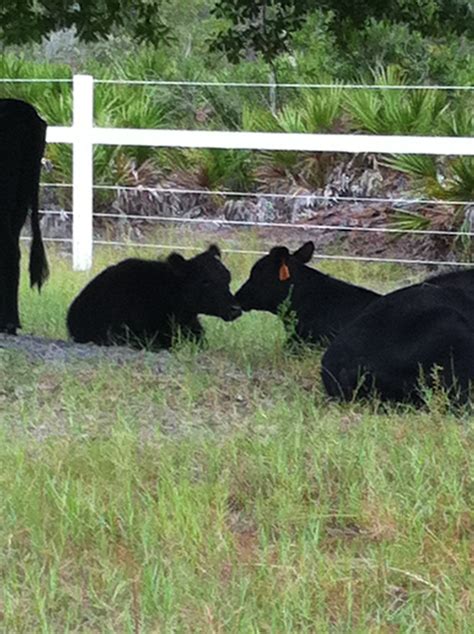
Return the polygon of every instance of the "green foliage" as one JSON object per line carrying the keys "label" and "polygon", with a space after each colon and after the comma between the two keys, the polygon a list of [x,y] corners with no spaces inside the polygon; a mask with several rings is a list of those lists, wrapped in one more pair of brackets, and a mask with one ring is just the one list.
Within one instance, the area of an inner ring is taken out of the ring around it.
{"label": "green foliage", "polygon": [[450,200],[469,201],[474,199],[474,159],[470,157],[458,157],[446,159],[442,166],[442,172],[437,169],[436,159],[432,156],[422,155],[395,155],[384,160],[382,164],[393,169],[403,172],[412,176],[412,184],[416,191],[423,192],[430,197],[442,200]]}
{"label": "green foliage", "polygon": [[162,0],[143,0],[132,5],[124,0],[97,0],[93,2],[78,2],[58,0],[38,0],[26,3],[20,0],[1,0],[0,5],[0,39],[7,44],[19,44],[31,41],[40,41],[42,37],[53,31],[75,27],[80,38],[87,41],[107,37],[110,32],[119,27],[128,29],[137,41],[144,41],[156,45],[164,40],[169,34],[168,28],[161,19],[161,10]]}
{"label": "green foliage", "polygon": [[[319,14],[326,17],[328,28],[336,34],[339,43],[346,50],[350,50],[357,32],[365,32],[370,56],[370,48],[381,51],[381,42],[389,41],[382,58],[377,55],[371,63],[401,63],[398,54],[403,49],[402,57],[415,58],[419,62],[424,62],[422,34],[445,35],[447,30],[472,36],[474,32],[474,9],[470,0],[416,0],[416,2],[404,0],[322,0],[318,5]],[[277,57],[290,49],[290,42],[304,23],[309,13],[316,8],[307,0],[280,0],[270,2],[266,0],[217,0],[213,12],[215,16],[223,20],[223,26],[211,42],[211,50],[222,50],[231,62],[236,63],[250,53],[255,52],[260,53],[265,61],[273,66]],[[418,33],[414,39],[409,29],[415,29]],[[377,41],[381,35],[389,37]]]}
{"label": "green foliage", "polygon": [[312,83],[319,82],[324,83],[331,78],[337,78],[344,79],[357,65],[352,63],[348,66],[343,56],[331,26],[333,21],[333,14],[325,13],[320,10],[315,10],[309,13],[301,29],[295,32],[292,38],[292,49],[290,53],[279,57],[276,63],[279,77],[285,76],[285,81],[304,82]]}
{"label": "green foliage", "polygon": [[431,223],[429,218],[420,213],[403,210],[394,210],[394,211],[390,218],[390,226],[394,228],[399,229],[402,233],[405,232],[425,230],[429,230],[431,226]]}
{"label": "green foliage", "polygon": [[[474,74],[474,38],[460,37],[448,32],[444,34],[444,38],[439,38],[435,40],[432,38],[427,38],[427,59],[429,63],[428,73],[426,79],[429,83],[435,82],[440,84],[457,85],[471,85]],[[417,68],[414,64],[413,71],[417,72]]]}
{"label": "green foliage", "polygon": [[408,174],[412,176],[435,180],[437,176],[436,161],[433,156],[420,154],[421,155],[394,155],[384,160],[382,164],[395,170]]}
{"label": "green foliage", "polygon": [[[351,117],[356,129],[361,129],[376,134],[408,134],[435,135],[442,127],[443,116],[448,108],[447,97],[440,92],[429,90],[405,90],[401,89],[373,90],[351,90],[346,97],[346,108]],[[380,68],[372,72],[372,80],[375,85],[402,85],[406,82],[403,73],[396,67],[390,66],[386,69]]]}
{"label": "green foliage", "polygon": [[199,166],[198,170],[199,174],[199,181],[202,187],[209,189],[218,189],[222,188],[230,190],[243,191],[250,189],[253,182],[252,171],[252,155],[249,151],[233,150],[223,150],[203,149],[201,150],[190,150],[188,156],[191,164]]}
{"label": "green foliage", "polygon": [[244,105],[242,116],[242,129],[252,131],[279,132],[306,133],[327,132],[331,131],[338,118],[342,115],[343,92],[341,86],[330,89],[309,89],[300,91],[299,98],[290,101],[273,114],[267,109]]}
{"label": "green foliage", "polygon": [[322,0],[320,8],[333,11],[335,16],[333,27],[341,41],[353,29],[363,27],[370,19],[380,21],[384,20],[394,24],[404,23],[418,30],[423,34],[430,33],[434,35],[444,34],[448,29],[458,34],[465,33],[471,37],[474,31],[474,9],[470,0],[410,0]]}
{"label": "green foliage", "polygon": [[[474,435],[472,416],[455,417],[447,410],[442,393],[427,393],[427,408],[378,407],[376,403],[340,404],[328,402],[322,391],[317,350],[293,356],[283,350],[283,330],[276,316],[253,311],[232,324],[205,317],[209,351],[181,350],[173,355],[142,354],[112,362],[107,358],[70,363],[34,360],[4,350],[0,358],[1,401],[0,414],[0,528],[2,627],[5,632],[214,632],[261,632],[320,632],[435,631],[471,632],[474,624],[469,598],[474,590],[472,575],[472,490]],[[25,328],[50,336],[65,337],[64,316],[72,297],[104,266],[144,251],[97,248],[94,272],[72,272],[68,258],[50,251],[53,275],[40,296],[30,292],[24,275],[21,291]],[[385,292],[406,281],[406,268],[339,262],[323,270],[371,287],[383,280]],[[236,284],[247,277],[253,257],[226,256]]]}
{"label": "green foliage", "polygon": [[417,31],[411,29],[409,25],[401,23],[394,24],[386,20],[376,20],[372,17],[361,30],[352,30],[348,36],[350,40],[347,44],[348,57],[350,56],[351,66],[358,67],[361,73],[370,73],[370,68],[385,67],[395,64],[405,72],[411,83],[420,83],[430,76],[430,42]]}
{"label": "green foliage", "polygon": [[[30,82],[16,82],[12,83],[4,82],[0,83],[0,97],[4,98],[11,97],[22,99],[36,104],[39,110],[51,124],[60,125],[65,125],[71,121],[72,111],[67,111],[66,103],[70,95],[71,87],[70,83],[59,83],[53,80],[71,78],[71,70],[67,66],[58,64],[53,65],[46,63],[33,63],[28,61],[22,56],[8,54],[0,56],[0,79],[27,79],[32,78],[52,81]],[[57,116],[56,108],[61,108],[61,115]],[[58,103],[64,104],[59,107]]]}
{"label": "green foliage", "polygon": [[[411,185],[415,193],[433,200],[468,202],[474,200],[474,159],[470,157],[458,157],[445,159],[439,166],[434,157],[421,155],[406,156],[398,155],[386,159],[383,163],[388,167],[411,175]],[[451,240],[450,251],[461,253],[463,261],[470,261],[473,255],[471,234],[472,228],[468,218],[465,214],[465,209],[461,206],[438,208],[433,209],[422,206],[420,211],[409,211],[395,210],[390,216],[390,225],[402,231],[423,230],[456,230],[464,233],[455,239],[445,238]]]}
{"label": "green foliage", "polygon": [[474,157],[460,157],[452,160],[450,163],[447,177],[442,185],[442,190],[439,194],[440,198],[469,201],[474,200]]}
{"label": "green foliage", "polygon": [[275,58],[282,53],[288,51],[291,35],[303,25],[305,18],[311,7],[311,0],[278,0],[272,3],[265,0],[217,0],[212,10],[213,15],[230,23],[230,25],[221,30],[211,44],[211,50],[222,50],[231,62],[236,63],[250,51],[258,52],[266,62],[272,64]]}
{"label": "green foliage", "polygon": [[[369,91],[279,89],[276,108],[268,88],[218,87],[152,87],[98,84],[95,88],[95,116],[98,126],[164,127],[289,132],[366,131],[376,133],[472,135],[474,127],[472,93],[393,90]],[[352,83],[361,80],[383,84],[423,82],[470,83],[474,72],[473,43],[465,36],[456,35],[450,19],[445,22],[445,34],[431,37],[426,25],[431,24],[433,34],[442,3],[434,0],[413,3],[413,15],[408,15],[407,4],[398,2],[342,5],[326,1],[307,14],[296,30],[286,32],[284,44],[271,63],[279,81],[333,83],[336,76]],[[123,15],[108,39],[86,46],[74,38],[70,53],[71,66],[29,61],[44,58],[47,44],[0,56],[0,77],[70,78],[72,72],[90,72],[101,78],[268,82],[269,60],[250,43],[245,58],[236,67],[226,62],[218,50],[209,53],[204,40],[233,24],[222,16],[210,15],[211,5],[204,0],[188,0],[178,6],[173,0],[165,3],[159,18],[173,25],[180,38],[169,45],[139,45]],[[94,152],[96,182],[113,184],[127,178],[127,169],[147,162],[187,180],[184,171],[212,187],[255,188],[257,183],[286,185],[303,175],[306,182],[324,186],[323,171],[314,170],[309,156],[303,169],[302,155],[295,152],[240,153],[232,152],[217,153],[129,147],[97,147]],[[433,158],[404,156],[391,158],[386,163],[411,175],[413,189],[430,196],[465,198],[471,190],[471,161],[450,161],[445,180],[440,184]],[[50,125],[70,125],[72,114],[70,84],[0,83],[0,95],[20,97],[34,103]],[[71,182],[71,156],[69,147],[48,145],[48,156],[55,165],[47,180]],[[290,2],[268,4],[267,26],[278,31],[278,11],[295,26],[305,10],[305,3],[298,4],[297,14],[292,14]],[[250,16],[260,16],[252,28],[261,29],[264,3],[243,3],[234,17],[246,24]],[[114,3],[103,2],[83,9],[97,17]],[[393,5],[402,6],[399,22],[393,23]],[[0,10],[11,12],[16,3],[10,3],[6,10],[0,2]],[[345,32],[346,51],[338,36]],[[453,15],[466,3],[460,2],[453,9]],[[361,29],[352,26],[361,17]],[[92,33],[80,32],[80,37],[92,37]],[[75,60],[76,44],[81,52]],[[17,10],[27,10],[28,3]]]}
{"label": "green foliage", "polygon": [[455,103],[443,118],[443,133],[449,136],[460,136],[469,137],[474,134],[474,90],[471,94],[467,93],[460,96],[458,95]]}
{"label": "green foliage", "polygon": [[251,107],[245,104],[243,108],[242,117],[242,130],[246,131],[277,132],[281,132],[282,130],[281,126],[276,116],[271,113],[269,109],[255,107]]}
{"label": "green foliage", "polygon": [[328,89],[314,89],[303,91],[301,97],[301,108],[303,112],[302,116],[306,127],[305,132],[331,132],[338,119],[342,114],[343,91],[341,86]]}

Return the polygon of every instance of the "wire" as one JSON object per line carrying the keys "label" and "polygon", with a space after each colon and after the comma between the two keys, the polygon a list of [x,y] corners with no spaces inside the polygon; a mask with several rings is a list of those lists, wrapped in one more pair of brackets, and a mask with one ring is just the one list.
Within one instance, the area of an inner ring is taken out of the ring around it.
{"label": "wire", "polygon": [[[386,198],[336,195],[332,196],[312,194],[289,194],[265,192],[245,192],[221,190],[188,189],[139,186],[107,185],[94,185],[92,189],[103,190],[132,191],[137,193],[146,192],[198,195],[206,195],[259,198],[294,199],[306,199],[323,201],[328,202],[365,202],[382,203],[405,204],[424,204],[446,206],[466,206],[474,204],[474,201],[443,200],[435,199],[413,198]],[[74,185],[67,183],[41,183],[42,187],[60,188],[58,187],[72,188]]]}
{"label": "wire", "polygon": [[[358,261],[375,262],[394,263],[424,265],[444,265],[448,264],[454,266],[474,266],[469,262],[450,262],[434,260],[421,260],[409,259],[387,258],[377,258],[362,256],[350,256],[338,255],[318,254],[313,256],[314,259],[323,260],[337,260]],[[170,250],[174,249],[179,250],[200,251],[202,247],[193,247],[174,245],[155,244],[147,243],[141,244],[141,243],[95,240],[93,244],[106,245],[144,248],[165,249]],[[266,251],[230,249],[222,249],[222,253],[249,255],[267,255]]]}
{"label": "wire", "polygon": [[[323,260],[333,260],[358,261],[376,263],[393,263],[419,265],[447,265],[457,267],[472,267],[474,263],[468,262],[447,261],[433,260],[423,260],[396,258],[379,258],[364,256],[353,256],[320,254],[315,254],[312,259]],[[200,251],[202,247],[194,247],[178,245],[157,244],[99,240],[93,240],[93,245],[108,246],[121,246],[131,248],[141,248],[161,250],[182,250],[195,252]],[[267,251],[253,250],[227,249],[220,249],[224,253],[230,254],[253,255],[266,255]],[[72,243],[72,238],[43,238],[44,242]],[[22,236],[21,240],[29,241],[31,238]]]}
{"label": "wire", "polygon": [[[391,227],[365,227],[342,225],[328,225],[309,223],[301,223],[261,222],[208,218],[186,218],[132,214],[93,213],[93,218],[117,218],[125,221],[134,220],[161,222],[168,222],[198,224],[212,224],[218,226],[244,226],[274,228],[286,228],[312,230],[344,231],[404,234],[429,235],[464,236],[473,236],[474,232],[464,231],[434,230],[408,229],[402,229]],[[40,210],[40,213],[46,215],[64,215],[73,216],[73,211],[56,211]]]}
{"label": "wire", "polygon": [[132,219],[184,223],[207,224],[237,226],[244,226],[274,228],[310,229],[325,230],[385,233],[393,233],[398,234],[402,233],[426,235],[472,236],[474,232],[453,231],[445,230],[424,230],[412,229],[406,230],[387,227],[362,227],[342,225],[328,225],[308,223],[297,224],[293,223],[244,221],[221,219],[193,218],[162,217],[158,216],[129,215],[101,213],[94,213],[92,217],[115,218],[120,218],[124,220]]}
{"label": "wire", "polygon": [[[474,91],[474,86],[466,85],[410,85],[348,84],[338,83],[334,84],[316,83],[287,83],[265,82],[230,82],[208,81],[151,80],[109,79],[101,79],[93,78],[94,83],[99,84],[175,86],[206,87],[227,87],[250,88],[254,87],[267,88],[307,88],[316,89],[385,90],[431,90],[454,91]],[[0,83],[73,83],[73,78],[0,78]]]}
{"label": "wire", "polygon": [[[72,243],[73,242],[72,238],[56,238],[44,237],[43,235],[42,240],[44,242]],[[21,235],[20,240],[25,241],[31,241],[31,237],[29,236],[22,236]]]}
{"label": "wire", "polygon": [[367,84],[338,84],[310,83],[287,83],[265,82],[228,82],[206,81],[186,81],[164,80],[137,80],[115,79],[94,79],[94,83],[99,84],[118,84],[141,85],[171,86],[212,87],[237,87],[283,88],[300,88],[323,89],[357,89],[380,90],[465,90],[469,91],[474,90],[474,86],[462,85],[389,85]]}
{"label": "wire", "polygon": [[60,78],[52,78],[48,79],[44,78],[0,78],[0,83],[72,83],[74,79]]}
{"label": "wire", "polygon": [[42,187],[59,188],[63,187],[66,188],[72,188],[74,184],[70,183],[45,183],[41,182],[40,185]]}
{"label": "wire", "polygon": [[309,199],[330,202],[328,201],[337,202],[341,201],[356,202],[391,203],[410,204],[424,204],[457,206],[464,206],[474,204],[474,201],[464,201],[438,200],[418,198],[409,199],[395,198],[386,198],[351,196],[342,196],[336,195],[332,196],[311,194],[288,194],[265,192],[249,192],[214,190],[170,188],[144,187],[141,186],[135,187],[116,185],[94,185],[93,188],[100,190],[118,190],[140,192],[144,191],[164,193],[200,195],[207,195],[261,198],[292,199]]}

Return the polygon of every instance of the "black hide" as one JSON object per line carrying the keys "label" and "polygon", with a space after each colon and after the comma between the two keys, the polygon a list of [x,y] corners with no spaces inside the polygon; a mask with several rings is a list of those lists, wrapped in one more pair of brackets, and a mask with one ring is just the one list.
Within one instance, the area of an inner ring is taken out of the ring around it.
{"label": "black hide", "polygon": [[71,304],[67,318],[67,324],[70,335],[76,342],[93,342],[100,345],[127,344],[137,348],[147,347],[151,349],[169,348],[178,332],[183,336],[200,341],[203,336],[203,329],[198,319],[198,314],[213,315],[229,321],[239,316],[241,311],[229,288],[231,277],[229,271],[221,262],[219,249],[213,244],[208,250],[189,260],[174,252],[164,261],[153,261],[137,259],[128,259],[105,269],[86,286]]}
{"label": "black hide", "polygon": [[328,276],[305,264],[310,261],[314,251],[314,243],[308,242],[291,255],[285,246],[274,247],[268,254],[256,262],[251,271],[250,277],[236,293],[236,299],[245,311],[254,309],[279,314],[285,301],[287,310],[295,315],[296,323],[291,323],[290,336],[295,339],[314,344],[332,339],[343,327],[357,316],[372,302],[379,297],[377,293]]}
{"label": "black hide", "polygon": [[20,325],[18,310],[18,290],[20,270],[20,255],[19,238],[29,210],[31,210],[32,238],[29,269],[31,285],[40,288],[49,273],[39,225],[38,208],[38,197],[41,162],[45,146],[46,124],[38,115],[31,105],[22,101],[10,99],[0,99],[0,331],[15,334]]}
{"label": "black hide", "polygon": [[[441,275],[427,280],[423,283],[405,288],[386,295],[370,306],[340,333],[325,353],[322,362],[322,379],[329,395],[346,400],[356,397],[368,397],[375,389],[382,400],[418,403],[422,400],[419,387],[420,375],[428,387],[437,383],[448,390],[456,401],[467,401],[469,384],[474,378],[474,269]],[[436,365],[443,368],[433,375],[433,371]]]}

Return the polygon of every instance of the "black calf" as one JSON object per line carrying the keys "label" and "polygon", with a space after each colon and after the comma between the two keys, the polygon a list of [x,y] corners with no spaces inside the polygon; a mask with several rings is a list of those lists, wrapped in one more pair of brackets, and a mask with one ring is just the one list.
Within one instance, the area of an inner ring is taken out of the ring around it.
{"label": "black calf", "polygon": [[435,277],[421,284],[408,287],[384,296],[371,305],[339,334],[327,350],[322,360],[322,380],[329,395],[347,400],[357,397],[366,397],[375,389],[383,400],[421,402],[419,380],[421,375],[426,386],[439,385],[447,389],[456,400],[463,402],[468,399],[470,382],[474,379],[474,270],[469,270]]}
{"label": "black calf", "polygon": [[39,225],[38,208],[38,196],[41,162],[45,146],[46,124],[38,115],[31,105],[22,101],[10,99],[0,99],[0,332],[15,334],[20,325],[18,310],[18,290],[20,270],[20,255],[19,238],[29,210],[31,210],[32,239],[29,269],[31,286],[37,285],[39,289],[49,273]]}
{"label": "black calf", "polygon": [[137,259],[128,259],[104,270],[87,285],[71,304],[67,318],[67,324],[70,335],[76,342],[93,342],[100,345],[126,343],[134,347],[148,347],[152,349],[169,348],[179,330],[183,336],[199,340],[203,337],[203,329],[197,317],[199,313],[217,316],[227,321],[237,318],[242,313],[229,288],[231,275],[220,259],[220,250],[213,244],[208,250],[189,260],[174,252],[164,261],[152,261]]}
{"label": "black calf", "polygon": [[373,301],[379,297],[377,293],[331,277],[304,265],[311,260],[314,250],[314,243],[308,242],[292,254],[283,246],[274,247],[268,254],[256,262],[251,271],[250,277],[236,293],[236,298],[245,312],[252,309],[267,311],[277,315],[282,304],[287,300],[289,311],[296,316],[295,331],[291,332],[291,336],[309,343],[319,343],[326,339],[331,339]]}

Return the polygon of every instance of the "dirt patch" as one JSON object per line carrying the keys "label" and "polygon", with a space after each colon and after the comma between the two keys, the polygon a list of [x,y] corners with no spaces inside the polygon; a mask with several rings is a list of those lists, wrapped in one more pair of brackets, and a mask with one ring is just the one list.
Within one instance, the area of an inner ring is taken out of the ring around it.
{"label": "dirt patch", "polygon": [[118,346],[103,347],[92,344],[78,344],[63,340],[54,340],[31,335],[23,335],[13,336],[0,333],[0,355],[8,351],[24,353],[30,360],[58,363],[68,363],[76,361],[98,362],[105,361],[120,364],[132,361],[146,360],[157,372],[164,372],[172,355],[166,351],[155,353],[143,350],[140,351]]}

